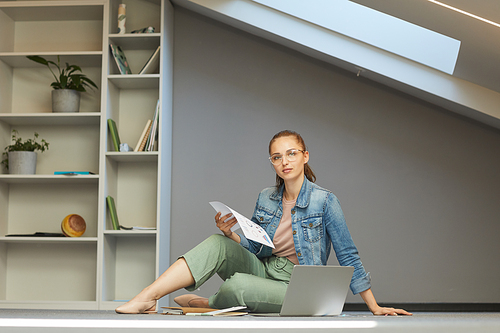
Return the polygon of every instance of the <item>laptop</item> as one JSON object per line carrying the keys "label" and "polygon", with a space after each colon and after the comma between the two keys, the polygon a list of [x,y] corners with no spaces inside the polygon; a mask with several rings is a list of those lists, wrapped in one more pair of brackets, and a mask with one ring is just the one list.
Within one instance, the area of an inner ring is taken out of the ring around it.
{"label": "laptop", "polygon": [[292,271],[291,278],[285,296],[281,310],[279,314],[261,314],[259,315],[276,316],[331,316],[340,315],[343,309],[349,287],[353,273],[355,267],[347,266],[321,266],[295,265]]}

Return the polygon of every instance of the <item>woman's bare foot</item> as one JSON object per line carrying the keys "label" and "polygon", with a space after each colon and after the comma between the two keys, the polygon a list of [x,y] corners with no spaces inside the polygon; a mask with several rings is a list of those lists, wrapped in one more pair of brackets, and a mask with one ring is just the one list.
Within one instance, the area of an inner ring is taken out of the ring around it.
{"label": "woman's bare foot", "polygon": [[146,301],[138,301],[133,299],[128,302],[122,305],[115,309],[116,313],[127,314],[131,314],[152,313],[156,313],[156,300]]}

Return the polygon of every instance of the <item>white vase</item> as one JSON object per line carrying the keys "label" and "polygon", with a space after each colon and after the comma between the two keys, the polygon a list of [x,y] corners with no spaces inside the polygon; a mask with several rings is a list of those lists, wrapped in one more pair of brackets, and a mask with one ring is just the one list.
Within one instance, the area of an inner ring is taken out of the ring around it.
{"label": "white vase", "polygon": [[75,90],[69,89],[53,89],[52,92],[52,112],[79,112],[80,104],[80,92]]}
{"label": "white vase", "polygon": [[14,151],[12,152],[8,152],[8,156],[9,174],[36,174],[37,153],[30,151]]}

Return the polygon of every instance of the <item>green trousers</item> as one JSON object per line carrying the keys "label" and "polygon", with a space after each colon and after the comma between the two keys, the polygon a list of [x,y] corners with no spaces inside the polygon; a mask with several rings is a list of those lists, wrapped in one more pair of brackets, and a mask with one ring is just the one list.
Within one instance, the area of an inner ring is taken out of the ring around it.
{"label": "green trousers", "polygon": [[279,312],[281,308],[292,270],[294,264],[286,258],[273,256],[264,259],[260,259],[236,242],[222,235],[212,235],[183,256],[187,263],[195,280],[195,284],[185,289],[192,291],[200,286],[216,273],[224,280],[218,292],[209,298],[209,304],[211,308],[220,309],[236,306],[246,306],[250,312]]}

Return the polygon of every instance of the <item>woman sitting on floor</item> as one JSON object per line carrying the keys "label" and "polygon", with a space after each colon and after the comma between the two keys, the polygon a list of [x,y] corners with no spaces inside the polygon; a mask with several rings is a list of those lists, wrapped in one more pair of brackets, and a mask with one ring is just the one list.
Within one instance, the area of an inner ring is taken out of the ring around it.
{"label": "woman sitting on floor", "polygon": [[350,288],[354,294],[360,294],[372,313],[376,315],[412,315],[405,310],[381,307],[377,303],[371,291],[370,276],[366,273],[345,222],[339,202],[333,193],[314,184],[316,177],[308,164],[309,153],[301,136],[294,131],[281,131],[273,137],[269,145],[269,158],[276,172],[277,186],[265,189],[259,195],[252,220],[262,226],[272,239],[275,249],[257,243],[231,231],[237,220],[229,214],[222,217],[219,212],[215,217],[216,224],[223,234],[211,236],[176,261],[154,282],[131,300],[115,310],[119,313],[144,313],[156,310],[156,300],[179,289],[195,290],[216,273],[224,280],[218,292],[209,299],[190,294],[177,297],[175,301],[181,306],[202,307],[219,309],[245,305],[250,312],[280,312],[293,265],[326,265],[332,245],[340,265],[354,267]]}

